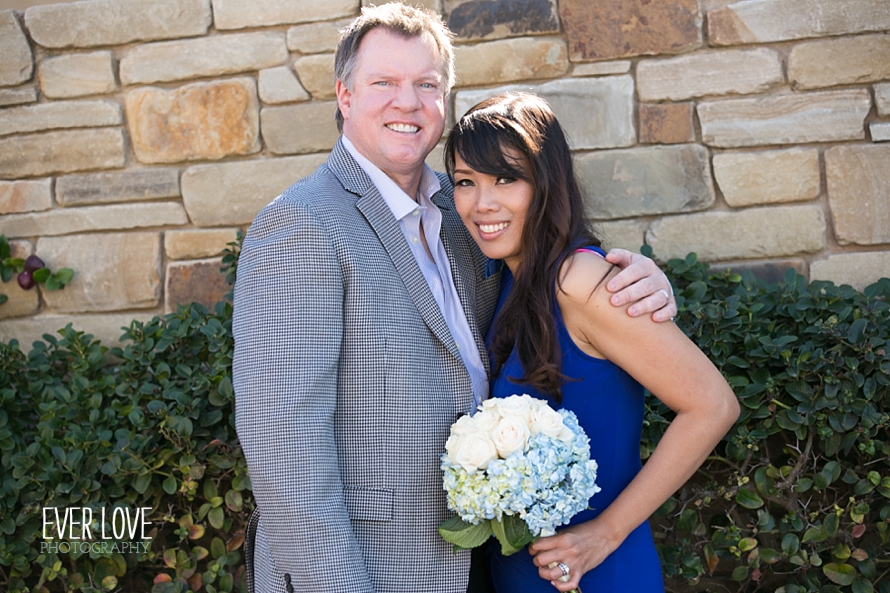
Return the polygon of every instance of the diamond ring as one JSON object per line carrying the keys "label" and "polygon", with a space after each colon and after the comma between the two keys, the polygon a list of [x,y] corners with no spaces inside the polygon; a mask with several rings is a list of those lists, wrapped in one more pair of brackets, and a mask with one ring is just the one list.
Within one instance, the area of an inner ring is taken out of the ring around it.
{"label": "diamond ring", "polygon": [[562,562],[558,562],[557,567],[562,571],[563,575],[558,580],[562,582],[567,582],[570,578],[570,569],[568,565]]}

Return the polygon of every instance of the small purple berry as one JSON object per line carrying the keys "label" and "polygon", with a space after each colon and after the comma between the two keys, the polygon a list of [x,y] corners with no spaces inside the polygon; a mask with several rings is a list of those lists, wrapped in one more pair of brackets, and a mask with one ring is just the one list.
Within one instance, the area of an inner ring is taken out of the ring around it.
{"label": "small purple berry", "polygon": [[31,255],[25,260],[24,267],[24,271],[31,273],[46,266],[42,259],[35,255]]}
{"label": "small purple berry", "polygon": [[28,290],[34,287],[35,283],[32,277],[31,272],[27,271],[23,271],[18,275],[17,279],[18,283],[22,289]]}

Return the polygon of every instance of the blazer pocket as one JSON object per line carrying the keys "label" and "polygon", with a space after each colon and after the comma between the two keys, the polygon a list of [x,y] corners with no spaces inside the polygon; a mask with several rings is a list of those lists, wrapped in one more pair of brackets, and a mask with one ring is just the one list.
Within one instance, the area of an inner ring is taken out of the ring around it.
{"label": "blazer pocket", "polygon": [[392,520],[394,494],[392,490],[375,488],[345,486],[344,491],[344,500],[347,511],[351,520],[385,522]]}

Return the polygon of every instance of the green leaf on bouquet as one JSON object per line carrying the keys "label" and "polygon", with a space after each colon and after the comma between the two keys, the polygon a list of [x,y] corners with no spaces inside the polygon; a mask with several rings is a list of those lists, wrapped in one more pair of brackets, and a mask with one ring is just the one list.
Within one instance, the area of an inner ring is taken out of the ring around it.
{"label": "green leaf on bouquet", "polygon": [[491,520],[491,529],[501,545],[502,554],[506,556],[519,551],[535,539],[530,532],[525,522],[517,515],[504,515],[502,521]]}
{"label": "green leaf on bouquet", "polygon": [[526,522],[517,515],[504,516],[505,533],[512,546],[520,549],[528,545],[536,539],[529,530]]}
{"label": "green leaf on bouquet", "polygon": [[483,544],[492,535],[492,531],[490,521],[484,521],[477,525],[470,524],[464,521],[458,516],[454,516],[444,522],[439,526],[438,530],[443,539],[454,545],[455,551],[462,549],[469,549],[477,547]]}

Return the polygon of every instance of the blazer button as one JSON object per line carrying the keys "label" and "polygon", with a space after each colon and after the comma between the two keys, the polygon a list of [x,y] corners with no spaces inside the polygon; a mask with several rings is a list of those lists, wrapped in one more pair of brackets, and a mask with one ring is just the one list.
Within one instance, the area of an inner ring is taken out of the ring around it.
{"label": "blazer button", "polygon": [[289,573],[285,573],[284,575],[284,579],[286,584],[289,585],[291,584],[291,577]]}

